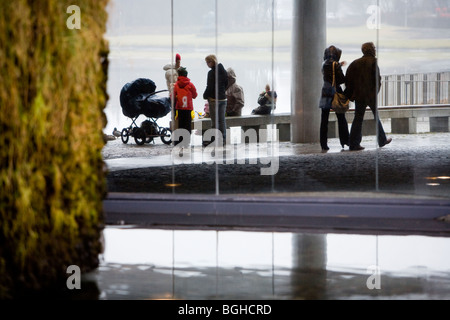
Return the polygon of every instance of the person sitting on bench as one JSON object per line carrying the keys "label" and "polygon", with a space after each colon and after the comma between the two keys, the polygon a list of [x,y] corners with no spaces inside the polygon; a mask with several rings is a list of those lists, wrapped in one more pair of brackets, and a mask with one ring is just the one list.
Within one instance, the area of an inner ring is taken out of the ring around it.
{"label": "person sitting on bench", "polygon": [[270,86],[271,85],[267,84],[264,91],[260,94],[258,98],[258,102],[259,106],[252,111],[253,116],[254,115],[266,115],[271,114],[272,110],[275,110],[276,108],[277,95],[276,91],[271,91]]}

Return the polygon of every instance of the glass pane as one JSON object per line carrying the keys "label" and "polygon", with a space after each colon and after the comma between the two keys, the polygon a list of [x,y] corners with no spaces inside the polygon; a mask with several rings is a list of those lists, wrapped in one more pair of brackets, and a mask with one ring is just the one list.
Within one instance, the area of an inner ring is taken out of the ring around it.
{"label": "glass pane", "polygon": [[[447,63],[450,52],[449,32],[450,20],[446,13],[450,7],[450,1],[399,1],[392,3],[385,1],[380,4],[382,23],[380,31],[380,67],[384,68],[382,89],[380,95],[380,111],[385,106],[387,114],[389,107],[402,108],[405,114],[403,119],[398,115],[390,119],[386,119],[386,125],[396,140],[393,156],[397,159],[389,169],[391,162],[380,162],[380,188],[400,192],[404,191],[435,197],[448,197],[449,160],[447,156],[450,152],[449,146],[444,141],[449,138],[448,118],[449,78]],[[403,169],[402,182],[395,185],[389,177],[394,177],[395,166],[400,162]],[[414,110],[414,114],[408,113],[407,109]],[[423,164],[416,167],[417,161]],[[403,191],[397,187],[402,184]]]}
{"label": "glass pane", "polygon": [[[252,178],[259,179],[257,192],[274,189],[271,175],[261,178],[262,167],[268,167],[267,155],[274,152],[272,142],[257,143],[258,128],[249,127],[232,127],[227,130],[228,144],[226,148],[217,150],[202,147],[202,129],[210,127],[211,119],[198,120],[205,113],[206,101],[203,96],[207,83],[207,75],[210,69],[205,62],[206,55],[215,54],[226,70],[232,68],[238,85],[242,87],[245,102],[241,115],[249,115],[258,105],[258,97],[268,84],[272,88],[279,80],[273,76],[275,69],[272,30],[274,26],[273,1],[198,1],[198,5],[175,0],[171,2],[163,1],[131,2],[113,1],[110,7],[110,27],[107,35],[111,43],[110,72],[108,87],[111,99],[106,110],[108,118],[107,134],[116,128],[120,131],[131,126],[141,128],[146,118],[143,114],[135,120],[125,116],[118,98],[124,85],[140,78],[149,78],[155,82],[158,90],[167,90],[164,67],[174,61],[176,53],[181,56],[181,66],[186,67],[190,81],[196,88],[198,96],[192,100],[195,118],[191,146],[182,150],[166,146],[156,137],[140,146],[132,135],[126,144],[120,145],[120,141],[108,142],[121,150],[110,153],[105,152],[110,170],[110,192],[195,193],[214,194],[248,192]],[[278,104],[281,112],[289,112],[289,76],[281,72],[284,77],[281,81]],[[289,68],[288,58],[289,18],[284,14],[283,47],[279,53],[283,60],[284,68]],[[200,164],[203,174],[194,179],[190,176],[191,164]],[[156,120],[160,127],[171,127],[171,114]],[[242,184],[240,177],[242,169],[246,171],[248,184]],[[243,135],[247,136],[249,143],[242,144]],[[138,168],[133,171],[118,171],[127,168]],[[148,18],[141,12],[149,12]],[[253,173],[247,170],[254,167]],[[168,95],[165,91],[161,96]]]}
{"label": "glass pane", "polygon": [[[448,110],[450,75],[446,67],[450,55],[448,1],[365,1],[327,0],[327,46],[333,44],[342,49],[343,73],[347,72],[350,63],[362,56],[361,45],[367,41],[375,44],[381,78],[377,115],[388,138],[393,138],[392,144],[379,148],[376,137],[377,129],[371,110],[367,109],[364,117],[361,143],[366,149],[361,152],[349,153],[347,145],[342,151],[335,114],[330,114],[328,138],[329,151],[322,154],[320,144],[289,143],[289,125],[285,127],[288,139],[279,139],[266,142],[242,143],[243,132],[249,140],[257,138],[252,125],[233,127],[228,131],[229,145],[218,152],[202,147],[201,127],[211,121],[198,118],[203,115],[206,101],[203,97],[209,69],[205,62],[206,55],[215,54],[224,67],[234,69],[236,81],[244,90],[245,102],[241,115],[249,116],[258,105],[259,94],[268,83],[277,93],[275,116],[290,115],[292,58],[292,0],[238,1],[195,1],[188,4],[180,0],[168,1],[114,1],[110,4],[110,22],[107,36],[111,46],[108,88],[110,99],[106,111],[108,122],[105,133],[129,127],[132,121],[123,114],[119,99],[120,91],[126,83],[142,77],[154,80],[158,90],[167,90],[164,66],[174,62],[176,53],[181,54],[181,65],[187,68],[188,76],[197,89],[198,97],[193,100],[195,115],[191,146],[181,154],[173,146],[165,145],[159,137],[139,147],[131,136],[127,145],[118,140],[109,142],[104,153],[111,171],[108,183],[111,192],[230,194],[269,194],[292,193],[298,195],[329,192],[339,197],[347,195],[376,197],[407,196],[435,196],[448,198],[449,179]],[[158,125],[164,128],[171,126],[171,113],[157,120]],[[355,104],[351,103],[351,111],[346,116],[351,131]],[[146,117],[139,117],[135,122],[139,127]],[[136,168],[136,171],[121,171],[125,168]],[[319,106],[310,106],[320,113]],[[167,97],[168,91],[159,95]]]}
{"label": "glass pane", "polygon": [[[383,134],[376,128],[374,118],[371,111],[367,109],[363,124],[362,143],[372,155],[353,157],[355,167],[344,171],[347,177],[358,176],[362,178],[356,180],[361,190],[382,192],[386,198],[394,193],[401,194],[448,197],[449,160],[447,156],[450,151],[449,146],[444,141],[448,139],[448,72],[446,62],[450,56],[449,29],[450,21],[445,13],[450,5],[449,1],[349,1],[327,0],[327,45],[334,44],[343,50],[342,59],[350,63],[363,55],[360,49],[364,42],[373,42],[376,46],[381,78],[381,85],[378,97],[378,115],[387,138],[393,138],[392,144],[379,149],[375,133]],[[351,123],[351,111],[347,116]],[[363,166],[366,173],[361,177]],[[342,69],[347,72],[348,64]]]}

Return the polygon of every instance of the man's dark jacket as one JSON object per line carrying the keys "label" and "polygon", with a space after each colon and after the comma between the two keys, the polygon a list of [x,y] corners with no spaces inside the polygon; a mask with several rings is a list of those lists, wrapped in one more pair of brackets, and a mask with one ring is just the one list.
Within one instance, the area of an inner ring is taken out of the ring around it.
{"label": "man's dark jacket", "polygon": [[349,66],[346,72],[346,79],[345,86],[346,84],[345,95],[352,101],[359,101],[364,102],[368,105],[375,105],[376,100],[381,84],[381,80],[380,71],[378,66],[376,57],[369,55],[364,55],[364,56],[352,62]]}
{"label": "man's dark jacket", "polygon": [[225,100],[226,98],[226,89],[228,85],[228,77],[227,72],[221,63],[217,64],[218,76],[218,98],[216,99],[216,89],[215,85],[216,81],[216,67],[210,68],[212,69],[208,72],[207,81],[207,86],[203,95],[203,97],[206,101],[208,99]]}

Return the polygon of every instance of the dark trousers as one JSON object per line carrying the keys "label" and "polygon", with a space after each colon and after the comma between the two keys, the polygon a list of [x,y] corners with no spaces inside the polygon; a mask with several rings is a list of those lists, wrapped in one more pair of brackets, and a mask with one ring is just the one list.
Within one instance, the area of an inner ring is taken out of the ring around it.
{"label": "dark trousers", "polygon": [[[359,101],[355,100],[355,115],[354,119],[352,123],[350,134],[350,148],[354,148],[360,146],[362,139],[362,127],[365,113],[368,103],[364,101]],[[381,122],[378,118],[378,142],[379,146],[385,146],[387,138]],[[373,114],[375,119],[376,119],[377,108],[371,103],[369,106]]]}
{"label": "dark trousers", "polygon": [[252,110],[252,114],[257,115],[267,115],[271,114],[272,110],[272,108],[271,106],[261,105],[260,106]]}
{"label": "dark trousers", "polygon": [[[336,113],[338,124],[339,138],[342,146],[349,144],[349,134],[348,123],[346,119],[345,113]],[[322,111],[321,117],[320,136],[320,143],[322,148],[327,147],[328,131],[328,125],[329,119],[330,109],[325,109],[325,107]]]}
{"label": "dark trousers", "polygon": [[[178,128],[180,129],[184,129],[188,130],[189,134],[191,134],[191,119],[192,121],[191,115],[192,111],[190,110],[177,110],[178,114]],[[183,138],[184,137],[180,136],[180,140],[174,142],[175,145],[179,144],[182,140],[183,142]],[[188,143],[189,145],[190,141],[190,139]]]}

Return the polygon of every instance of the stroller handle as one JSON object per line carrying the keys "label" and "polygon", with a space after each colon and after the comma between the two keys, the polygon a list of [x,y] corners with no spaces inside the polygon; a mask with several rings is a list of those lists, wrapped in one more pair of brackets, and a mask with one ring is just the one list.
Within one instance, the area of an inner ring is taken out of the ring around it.
{"label": "stroller handle", "polygon": [[162,90],[151,93],[150,96],[160,93],[164,92],[168,92],[170,90],[164,89],[166,90]]}

